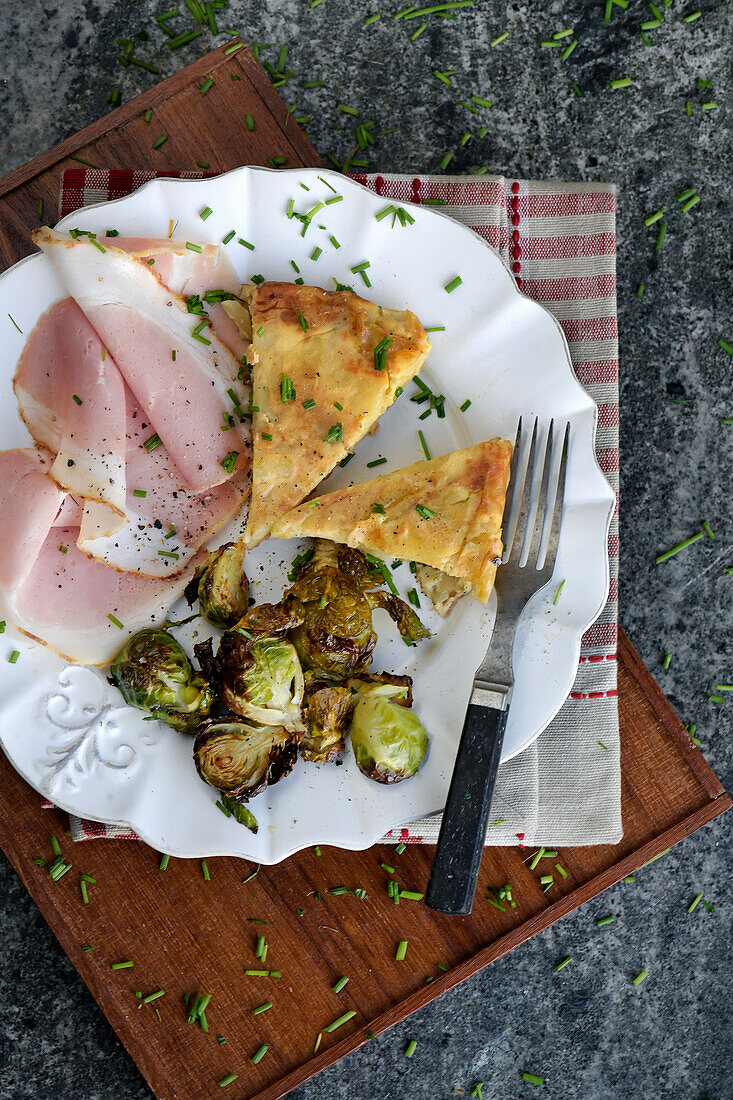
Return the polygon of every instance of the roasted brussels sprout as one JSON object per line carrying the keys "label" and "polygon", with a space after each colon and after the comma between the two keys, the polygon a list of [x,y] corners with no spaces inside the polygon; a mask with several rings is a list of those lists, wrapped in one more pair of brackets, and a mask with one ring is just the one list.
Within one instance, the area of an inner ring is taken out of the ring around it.
{"label": "roasted brussels sprout", "polygon": [[408,676],[402,676],[386,673],[377,674],[363,673],[347,680],[347,686],[351,692],[363,697],[373,694],[383,696],[404,707],[411,707],[413,702],[412,689],[412,678]]}
{"label": "roasted brussels sprout", "polygon": [[353,695],[348,686],[309,671],[306,675],[306,687],[303,714],[306,724],[306,731],[300,743],[300,754],[305,760],[313,762],[329,762],[335,760],[345,746],[345,739],[353,709]]}
{"label": "roasted brussels sprout", "polygon": [[344,676],[368,667],[377,637],[372,625],[372,606],[356,578],[340,568],[338,549],[333,543],[317,540],[313,556],[300,570],[284,601],[299,621],[290,634],[304,667]]}
{"label": "roasted brussels sprout", "polygon": [[429,635],[412,609],[397,597],[378,590],[385,580],[385,572],[372,565],[360,551],[319,539],[315,543],[313,555],[302,564],[291,588],[285,595],[282,606],[288,608],[295,625],[290,628],[290,635],[297,649],[304,668],[316,669],[343,677],[368,669],[377,636],[372,625],[372,609],[383,607],[396,623],[405,641],[410,644]]}
{"label": "roasted brussels sprout", "polygon": [[198,570],[186,588],[185,594],[190,606],[198,598],[200,611],[204,618],[214,625],[227,628],[234,626],[247,611],[249,602],[249,584],[243,568],[244,554],[244,544],[226,543],[210,554],[205,564]]}
{"label": "roasted brussels sprout", "polygon": [[112,680],[122,693],[127,703],[141,710],[146,710],[175,729],[184,732],[193,732],[202,719],[208,715],[213,701],[213,693],[208,683],[202,676],[195,674],[187,655],[176,639],[164,629],[148,628],[140,631],[131,637],[112,663],[110,671]]}
{"label": "roasted brussels sprout", "polygon": [[197,731],[193,749],[194,762],[202,779],[231,798],[246,801],[281,779],[291,771],[297,758],[298,746],[297,735],[281,726],[262,726],[249,723],[236,716],[206,720]]}
{"label": "roasted brussels sprout", "polygon": [[357,766],[369,778],[384,784],[396,783],[408,778],[416,773],[424,757],[428,741],[426,731],[414,712],[389,700],[382,695],[372,693],[359,698],[355,707],[351,731],[351,741]]}
{"label": "roasted brussels sprout", "polygon": [[282,725],[291,730],[303,730],[301,713],[304,685],[303,672],[294,646],[284,638],[266,635],[250,637],[235,629],[223,634],[217,657],[219,668],[217,687],[220,700],[236,714],[266,725]]}
{"label": "roasted brussels sprout", "polygon": [[286,633],[300,622],[300,617],[286,601],[278,604],[263,603],[251,607],[237,624],[237,628],[241,631],[245,631],[253,635],[262,634],[274,635]]}

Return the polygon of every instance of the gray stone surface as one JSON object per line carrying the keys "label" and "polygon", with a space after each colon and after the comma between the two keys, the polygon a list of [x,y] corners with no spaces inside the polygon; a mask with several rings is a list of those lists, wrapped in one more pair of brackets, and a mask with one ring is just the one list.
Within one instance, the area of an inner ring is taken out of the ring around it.
{"label": "gray stone surface", "polygon": [[[703,750],[725,784],[731,785],[733,697],[721,708],[706,702],[713,683],[733,681],[733,579],[723,572],[733,561],[733,521],[730,504],[733,427],[720,425],[721,417],[733,415],[733,361],[715,345],[719,336],[733,343],[731,308],[731,94],[733,10],[728,0],[699,0],[703,18],[689,24],[681,20],[696,4],[673,0],[647,48],[637,33],[649,7],[635,0],[604,24],[602,0],[480,1],[453,22],[433,18],[416,42],[409,39],[420,23],[383,21],[363,29],[365,14],[397,11],[394,0],[367,4],[325,0],[312,11],[305,0],[235,1],[219,21],[242,32],[244,39],[289,46],[294,78],[284,88],[285,99],[311,118],[310,134],[317,147],[342,159],[352,147],[351,124],[335,109],[340,101],[353,104],[380,129],[397,128],[369,152],[369,166],[389,171],[436,170],[442,154],[486,120],[488,134],[457,152],[450,171],[468,171],[479,165],[517,176],[613,180],[619,184],[619,276],[622,388],[622,622],[685,720],[697,722]],[[614,889],[293,1094],[299,1100],[446,1098],[482,1079],[484,1098],[545,1096],[567,1100],[722,1100],[733,1097],[729,892],[731,819],[705,828],[639,874],[635,884]],[[198,55],[197,43],[171,54],[151,18],[168,3],[85,0],[81,4],[1,0],[0,165],[4,173],[105,112],[108,89],[119,86],[126,98],[155,82],[155,76],[116,64],[115,38],[146,29],[150,37],[135,50],[167,73]],[[142,1100],[151,1095],[10,869],[1,865],[0,1096],[5,1100]],[[706,518],[717,536],[655,569],[653,555],[697,530]],[[570,25],[580,43],[567,63],[539,42]],[[655,253],[656,226],[645,230],[642,217],[660,207],[668,209],[669,232],[662,251]],[[494,101],[493,109],[473,117],[457,102],[473,92]],[[695,183],[702,202],[681,216],[674,195]],[[699,889],[717,906],[686,916],[686,905]],[[522,1069],[544,1076],[543,1090],[520,1082]],[[450,89],[430,75],[436,69],[457,69]],[[627,74],[635,85],[613,93],[608,79]],[[638,989],[629,982],[642,966],[651,974]],[[600,930],[593,921],[611,911],[618,920]],[[411,1062],[401,1056],[413,1036],[419,1045]],[[565,953],[575,958],[560,974],[552,968]],[[660,671],[660,654],[675,654],[669,671]],[[325,80],[325,88],[303,90],[303,80]],[[506,29],[510,36],[493,50],[488,43]],[[719,109],[703,112],[700,104],[713,98]],[[698,89],[696,78],[712,79],[712,89]],[[643,300],[634,295],[639,281],[647,284]]]}

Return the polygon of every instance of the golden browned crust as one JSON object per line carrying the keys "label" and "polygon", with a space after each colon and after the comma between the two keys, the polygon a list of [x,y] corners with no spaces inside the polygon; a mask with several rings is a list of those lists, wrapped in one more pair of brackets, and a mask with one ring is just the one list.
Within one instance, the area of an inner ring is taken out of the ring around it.
{"label": "golden browned crust", "polygon": [[[272,527],[274,537],[317,536],[383,556],[413,560],[471,582],[474,595],[484,603],[489,597],[502,551],[501,526],[513,446],[505,440],[493,439],[430,461],[418,462],[406,468],[318,498],[318,503],[309,502],[288,512]],[[373,504],[381,505],[382,510],[373,511]]]}
{"label": "golden browned crust", "polygon": [[[430,347],[423,327],[413,313],[382,308],[348,291],[330,292],[314,287],[272,282],[242,289],[251,313],[252,344],[249,355],[253,370],[253,488],[245,542],[251,547],[267,536],[278,517],[305,498],[362,439],[393,401],[397,390],[420,370]],[[374,349],[386,336],[390,341],[384,370],[375,370]],[[296,398],[282,401],[283,378],[291,381]]]}

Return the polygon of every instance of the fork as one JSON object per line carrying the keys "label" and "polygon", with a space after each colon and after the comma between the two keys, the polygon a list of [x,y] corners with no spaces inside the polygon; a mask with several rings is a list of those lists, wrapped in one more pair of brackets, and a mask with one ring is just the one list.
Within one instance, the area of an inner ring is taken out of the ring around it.
{"label": "fork", "polygon": [[445,808],[425,901],[433,909],[453,915],[466,915],[471,912],[486,834],[489,812],[499,764],[513,687],[512,652],[517,623],[529,599],[550,581],[554,568],[562,514],[570,424],[550,422],[544,441],[536,416],[529,434],[520,416],[511,466],[510,497],[505,508],[504,552],[497,578],[498,607],[493,632],[485,655],[475,675]]}

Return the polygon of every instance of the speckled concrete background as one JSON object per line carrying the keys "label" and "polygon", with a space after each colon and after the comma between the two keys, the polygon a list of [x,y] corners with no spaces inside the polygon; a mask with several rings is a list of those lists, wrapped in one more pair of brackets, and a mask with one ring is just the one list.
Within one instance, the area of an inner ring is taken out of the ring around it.
{"label": "speckled concrete background", "polygon": [[[638,0],[603,21],[604,0],[535,0],[531,3],[480,0],[451,21],[434,17],[414,42],[419,21],[394,23],[395,0],[325,0],[312,10],[306,0],[233,0],[219,23],[274,47],[262,55],[273,60],[286,43],[294,76],[282,92],[305,115],[314,145],[342,160],[353,146],[352,124],[335,110],[344,100],[389,133],[367,154],[370,167],[387,171],[437,170],[442,155],[485,121],[489,133],[458,150],[449,170],[467,172],[481,165],[512,176],[611,180],[619,185],[619,279],[622,387],[622,622],[686,722],[695,721],[705,754],[724,782],[731,787],[733,696],[721,707],[706,702],[713,683],[733,681],[733,580],[723,569],[733,564],[732,470],[733,428],[720,420],[733,414],[733,360],[716,345],[719,337],[733,344],[731,265],[733,7],[728,0],[673,0],[645,46],[638,27],[654,15]],[[299,1100],[448,1098],[482,1080],[484,1098],[545,1096],[560,1100],[721,1100],[732,1097],[730,846],[733,819],[706,828],[638,875],[634,886],[619,886],[291,1095]],[[199,55],[200,41],[171,54],[152,17],[168,8],[168,0],[84,0],[80,3],[0,0],[0,170],[7,171],[104,113],[111,87],[127,98],[158,79],[137,67],[120,68],[115,39],[145,31],[134,52],[169,73]],[[2,864],[0,895],[0,1098],[12,1100],[147,1100],[148,1090],[8,866]],[[717,536],[657,568],[653,556],[698,529],[706,518]],[[572,26],[579,45],[566,62],[540,42]],[[662,251],[654,249],[657,227],[644,228],[643,217],[666,206],[669,229]],[[673,196],[695,184],[700,204],[683,216]],[[473,93],[493,101],[493,108],[472,116],[458,102]],[[687,903],[700,889],[717,908],[686,914]],[[457,70],[449,88],[431,76],[433,69]],[[521,1082],[523,1069],[545,1077],[543,1089]],[[611,92],[608,79],[630,75],[634,86]],[[629,984],[642,965],[651,973],[642,987]],[[618,919],[600,930],[593,921],[611,911]],[[401,1054],[410,1037],[419,1042],[410,1062]],[[574,962],[558,974],[553,964],[567,953]],[[364,29],[364,17],[382,9],[382,20]],[[659,669],[664,651],[675,654],[669,671]],[[176,31],[192,26],[187,14],[174,23]],[[323,88],[303,89],[308,80],[324,80]],[[493,49],[489,43],[506,30],[510,35]],[[683,22],[699,6],[701,19]]]}

